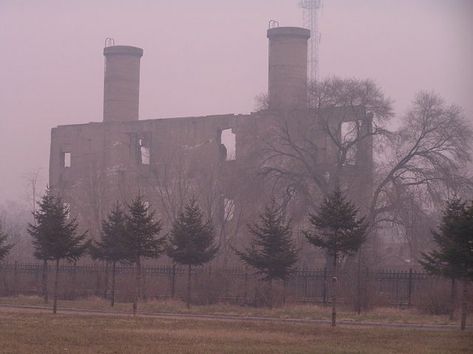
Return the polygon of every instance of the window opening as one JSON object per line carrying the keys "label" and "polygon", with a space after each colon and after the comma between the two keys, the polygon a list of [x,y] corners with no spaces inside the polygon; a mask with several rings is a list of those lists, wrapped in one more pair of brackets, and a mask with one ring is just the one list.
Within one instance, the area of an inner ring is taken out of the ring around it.
{"label": "window opening", "polygon": [[64,152],[64,157],[63,155],[64,163],[64,168],[70,168],[71,166],[71,153],[69,152]]}
{"label": "window opening", "polygon": [[149,165],[150,163],[150,149],[149,147],[145,145],[144,139],[139,139],[140,154],[140,158],[141,164],[145,165]]}
{"label": "window opening", "polygon": [[226,221],[230,221],[234,218],[235,210],[235,204],[234,200],[230,199],[224,198],[224,220]]}
{"label": "window opening", "polygon": [[[344,147],[355,142],[357,140],[358,136],[358,122],[354,121],[350,121],[348,122],[342,122],[340,130],[341,130],[341,143]],[[346,155],[345,161],[344,165],[355,165],[356,163],[357,148],[357,144],[355,143],[347,150]]]}
{"label": "window opening", "polygon": [[236,159],[236,136],[232,131],[232,129],[224,129],[226,130],[222,130],[220,139],[221,143],[225,148],[226,150],[224,155],[226,161],[231,161]]}

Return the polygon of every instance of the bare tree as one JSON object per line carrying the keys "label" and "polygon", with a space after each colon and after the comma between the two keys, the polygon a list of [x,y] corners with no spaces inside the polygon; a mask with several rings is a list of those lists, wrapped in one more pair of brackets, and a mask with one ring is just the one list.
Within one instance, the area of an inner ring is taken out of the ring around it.
{"label": "bare tree", "polygon": [[309,203],[331,192],[343,179],[343,169],[364,152],[371,150],[373,136],[388,134],[383,125],[393,116],[391,102],[371,80],[343,80],[336,77],[311,86],[310,95],[313,106],[309,115],[305,112],[287,112],[274,122],[271,138],[266,141],[265,157],[262,162],[262,172],[290,190],[300,191],[302,195],[306,195]]}
{"label": "bare tree", "polygon": [[[182,151],[173,151],[165,154],[160,165],[151,169],[152,176],[147,187],[152,193],[157,212],[162,216],[165,226],[172,227],[180,213],[184,208],[188,200],[195,198],[202,207],[203,211],[215,222],[215,234],[224,266],[229,258],[231,241],[238,233],[241,224],[242,204],[226,197],[221,177],[221,166],[217,164],[202,163],[200,159],[191,159]],[[234,191],[234,195],[239,195],[238,191]]]}
{"label": "bare tree", "polygon": [[384,221],[387,213],[392,213],[403,205],[395,202],[389,195],[401,195],[409,192],[414,195],[423,209],[434,208],[445,199],[445,195],[458,193],[466,185],[472,186],[470,181],[462,175],[464,166],[471,160],[470,152],[472,133],[465,120],[460,109],[453,105],[447,105],[438,95],[423,92],[417,95],[412,107],[403,120],[402,125],[399,129],[391,134],[388,154],[388,158],[378,161],[378,171],[369,212],[370,221],[374,224]]}
{"label": "bare tree", "polygon": [[373,235],[377,227],[384,222],[394,222],[408,230],[412,211],[407,215],[403,212],[407,205],[418,213],[422,212],[426,219],[431,218],[431,212],[445,196],[458,193],[460,189],[471,185],[471,179],[465,177],[464,170],[466,163],[470,160],[471,130],[467,125],[460,109],[453,105],[448,105],[437,95],[425,92],[418,94],[410,110],[402,120],[400,128],[396,130],[388,130],[388,123],[393,114],[390,102],[372,81],[344,80],[333,78],[311,87],[312,115],[305,110],[279,113],[274,120],[271,133],[265,143],[265,152],[260,164],[263,175],[272,179],[275,189],[286,196],[288,200],[298,200],[304,205],[316,208],[320,200],[338,185],[348,193],[366,215]]}

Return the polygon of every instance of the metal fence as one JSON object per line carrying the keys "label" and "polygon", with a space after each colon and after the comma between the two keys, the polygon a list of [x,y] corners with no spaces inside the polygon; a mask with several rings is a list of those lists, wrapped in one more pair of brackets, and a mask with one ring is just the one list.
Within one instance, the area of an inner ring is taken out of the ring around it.
{"label": "metal fence", "polygon": [[[440,297],[449,292],[449,282],[445,279],[431,276],[423,272],[412,270],[405,271],[393,270],[359,269],[340,270],[337,282],[339,301],[346,304],[352,304],[356,307],[381,306],[392,306],[403,307],[416,306],[433,296]],[[217,268],[210,266],[192,268],[192,280],[193,302],[203,304],[225,302],[259,306],[266,303],[268,294],[268,283],[261,280],[251,268]],[[110,297],[111,277],[111,266],[103,263],[87,265],[64,264],[59,267],[59,298],[72,299],[93,296]],[[274,283],[272,287],[272,297],[278,302],[305,303],[330,303],[332,287],[332,277],[326,269],[299,269],[284,283],[280,281]],[[146,299],[159,298],[184,298],[186,293],[187,268],[167,265],[142,267],[141,296]],[[43,264],[15,263],[0,264],[0,296],[33,295],[42,295]],[[132,266],[116,265],[116,301],[131,301],[134,292],[135,270]],[[52,289],[55,267],[50,264],[48,268],[48,288]]]}

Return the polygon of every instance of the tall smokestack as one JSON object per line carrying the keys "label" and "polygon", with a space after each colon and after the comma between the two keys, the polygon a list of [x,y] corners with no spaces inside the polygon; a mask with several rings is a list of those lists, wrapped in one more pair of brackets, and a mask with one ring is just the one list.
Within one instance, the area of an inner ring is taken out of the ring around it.
{"label": "tall smokestack", "polygon": [[140,60],[143,54],[143,49],[130,46],[110,46],[104,48],[105,63],[104,86],[104,105],[103,122],[135,121],[139,119],[139,92],[140,70]]}
{"label": "tall smokestack", "polygon": [[310,37],[310,32],[308,29],[295,27],[274,27],[267,30],[267,36],[269,40],[269,58],[268,97],[270,109],[281,109],[285,110],[295,108],[306,108],[307,104],[307,68],[308,40]]}

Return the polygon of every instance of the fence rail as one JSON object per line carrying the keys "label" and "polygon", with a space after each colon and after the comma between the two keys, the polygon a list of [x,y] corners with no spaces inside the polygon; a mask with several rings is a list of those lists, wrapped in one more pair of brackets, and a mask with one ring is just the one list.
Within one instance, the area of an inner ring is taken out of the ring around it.
{"label": "fence rail", "polygon": [[[360,268],[355,270],[350,269],[339,272],[338,283],[340,301],[360,307],[372,305],[385,306],[415,306],[434,293],[443,292],[450,287],[447,280],[413,270],[377,270]],[[255,272],[249,268],[239,267],[225,269],[206,266],[193,268],[192,285],[195,303],[203,303],[228,302],[253,305],[265,304],[267,293],[267,283],[260,280]],[[110,297],[111,265],[100,263],[85,265],[64,264],[59,267],[60,291],[59,297],[63,299],[94,296]],[[296,303],[329,303],[332,284],[330,273],[325,269],[297,269],[286,282],[279,282],[272,287],[278,300]],[[187,275],[187,268],[169,265],[157,265],[155,266],[143,266],[141,290],[143,298],[184,298]],[[15,263],[0,264],[0,296],[31,295],[41,295],[42,289],[43,263]],[[134,283],[134,268],[130,265],[116,265],[116,297],[118,301],[130,301],[133,295]],[[52,264],[48,264],[48,286],[51,287],[55,268]]]}

